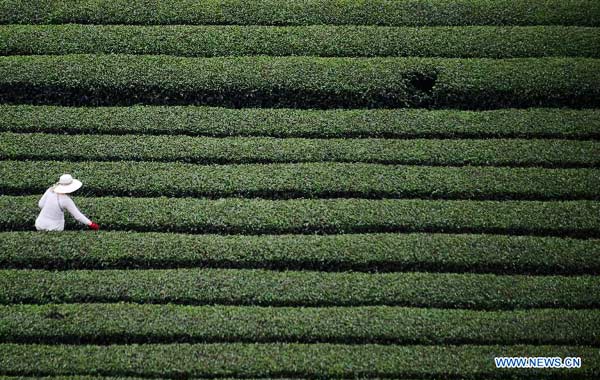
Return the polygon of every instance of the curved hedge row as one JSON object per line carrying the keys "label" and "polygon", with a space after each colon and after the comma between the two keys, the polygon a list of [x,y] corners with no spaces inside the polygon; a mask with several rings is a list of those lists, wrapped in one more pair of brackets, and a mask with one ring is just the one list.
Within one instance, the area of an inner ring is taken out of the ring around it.
{"label": "curved hedge row", "polygon": [[583,167],[596,167],[600,165],[600,141],[566,141],[558,139],[468,139],[464,140],[432,139],[320,139],[248,137],[217,138],[180,136],[90,135],[29,134],[5,132],[0,134],[0,159],[66,160],[105,161],[120,160],[178,162],[206,164],[326,162],[355,162],[389,164],[461,166],[466,165],[503,166]]}
{"label": "curved hedge row", "polygon": [[315,110],[249,108],[242,109],[184,106],[76,107],[14,105],[0,105],[0,131],[84,134],[136,134],[201,135],[218,137],[237,136],[307,137],[316,138],[353,137],[413,138],[418,137],[456,138],[491,137],[516,137],[527,138],[536,137],[572,139],[600,138],[600,111],[595,109],[555,109],[551,108],[503,109],[476,112],[452,110],[403,109]]}
{"label": "curved hedge row", "polygon": [[20,305],[0,306],[0,342],[25,343],[113,344],[117,343],[246,342],[264,343],[268,342],[341,343],[450,344],[480,343],[485,344],[581,344],[598,345],[600,341],[600,310],[524,310],[505,312],[488,312],[461,310],[420,309],[389,307],[276,308],[212,306],[196,307],[163,305],[109,304],[72,304],[68,305]]}
{"label": "curved hedge row", "polygon": [[[118,345],[96,346],[60,345],[34,345],[0,344],[0,371],[4,373],[17,373],[31,375],[81,375],[88,374],[116,376],[120,375],[152,377],[183,378],[208,376],[262,377],[303,376],[311,378],[364,376],[369,377],[392,377],[405,378],[417,375],[421,378],[436,376],[484,376],[491,379],[497,379],[520,375],[524,369],[504,369],[500,371],[495,367],[493,358],[499,355],[527,357],[581,357],[583,365],[578,369],[552,369],[552,375],[572,378],[574,372],[581,378],[593,378],[600,374],[600,354],[597,348],[586,346],[531,346],[527,345],[505,346],[426,346],[310,344],[236,344]],[[527,369],[528,376],[546,376],[548,369]]]}
{"label": "curved hedge row", "polygon": [[[590,201],[506,201],[422,200],[314,199],[273,200],[227,198],[215,200],[183,198],[130,198],[107,197],[103,198],[77,198],[77,204],[90,218],[108,230],[132,230],[143,231],[209,233],[244,233],[248,234],[390,232],[406,231],[511,233],[541,235],[567,235],[587,237],[597,236],[600,229],[600,202]],[[33,229],[35,219],[39,211],[37,207],[38,196],[0,196],[0,208],[10,211],[0,214],[0,228],[6,230]],[[72,229],[76,223],[68,218],[67,227]]]}
{"label": "curved hedge row", "polygon": [[551,169],[529,168],[463,167],[423,167],[368,164],[322,163],[294,164],[263,164],[206,166],[172,163],[121,162],[0,161],[0,193],[20,195],[42,193],[55,182],[60,173],[70,173],[84,182],[85,186],[80,193],[88,195],[195,197],[259,197],[272,199],[349,197],[372,198],[494,199],[535,199],[540,200],[563,199],[600,199],[600,169]]}
{"label": "curved hedge row", "polygon": [[596,0],[548,0],[544,1],[528,0],[515,1],[511,0],[455,0],[451,1],[419,0],[402,1],[374,0],[367,1],[311,0],[299,2],[295,0],[212,0],[199,2],[194,0],[173,0],[168,2],[136,0],[113,0],[109,2],[101,2],[94,0],[69,1],[61,0],[48,1],[30,0],[5,0],[0,2],[0,23],[11,24],[48,23],[52,24],[71,23],[100,24],[220,24],[275,25],[346,24],[408,25],[418,26],[427,25],[526,25],[553,24],[599,26],[600,8]]}
{"label": "curved hedge row", "polygon": [[306,269],[329,271],[386,271],[411,270],[468,272],[570,274],[600,273],[600,246],[597,240],[585,240],[549,237],[509,236],[500,235],[402,234],[290,235],[195,235],[154,233],[104,232],[97,233],[65,232],[59,234],[41,234],[37,232],[0,232],[0,268],[84,269],[208,267],[241,268]]}
{"label": "curved hedge row", "polygon": [[256,55],[285,56],[293,55],[310,56],[357,56],[470,57],[505,58],[524,57],[569,56],[600,57],[600,32],[597,28],[548,26],[516,27],[454,27],[398,28],[363,26],[264,27],[258,26],[137,26],[121,25],[113,26],[68,24],[70,25],[20,25],[0,26],[0,55],[20,55],[43,54],[51,55],[101,53],[140,54],[152,55],[159,54],[196,57]]}
{"label": "curved hedge row", "polygon": [[66,105],[121,105],[141,103],[226,105],[231,106],[284,106],[323,108],[356,107],[436,107],[485,109],[490,108],[545,106],[595,107],[600,105],[600,59],[582,58],[519,58],[503,60],[485,59],[399,58],[330,58],[308,57],[247,57],[187,58],[163,56],[99,55],[67,55],[63,56],[20,56],[0,57],[0,102],[51,103]]}
{"label": "curved hedge row", "polygon": [[435,273],[384,273],[285,271],[222,269],[179,269],[169,270],[83,270],[61,271],[29,270],[0,270],[0,304],[21,303],[60,303],[115,302],[201,304],[288,306],[326,306],[389,305],[444,308],[495,309],[536,308],[597,308],[600,304],[600,278],[596,276],[545,276]]}

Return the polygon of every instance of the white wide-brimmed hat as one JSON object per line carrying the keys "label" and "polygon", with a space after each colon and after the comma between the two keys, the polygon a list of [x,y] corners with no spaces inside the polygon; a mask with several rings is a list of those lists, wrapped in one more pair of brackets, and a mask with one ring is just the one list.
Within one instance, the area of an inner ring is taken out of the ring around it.
{"label": "white wide-brimmed hat", "polygon": [[77,190],[82,186],[82,182],[78,180],[73,178],[70,174],[63,174],[60,178],[58,183],[54,185],[53,189],[55,193],[60,193],[64,194],[71,193]]}

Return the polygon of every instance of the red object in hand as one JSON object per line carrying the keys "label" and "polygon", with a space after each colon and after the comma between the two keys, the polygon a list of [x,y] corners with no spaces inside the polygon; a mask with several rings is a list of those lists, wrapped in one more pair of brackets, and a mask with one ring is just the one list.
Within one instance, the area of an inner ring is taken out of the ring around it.
{"label": "red object in hand", "polygon": [[93,230],[98,231],[99,229],[99,225],[93,222],[90,222],[92,223],[88,226]]}

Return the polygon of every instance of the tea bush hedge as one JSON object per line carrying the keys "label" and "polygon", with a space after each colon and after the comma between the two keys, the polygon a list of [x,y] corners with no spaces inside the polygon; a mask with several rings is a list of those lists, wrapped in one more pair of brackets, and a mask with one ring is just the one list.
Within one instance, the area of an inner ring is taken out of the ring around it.
{"label": "tea bush hedge", "polygon": [[16,232],[0,232],[0,268],[86,269],[131,268],[172,268],[195,267],[296,269],[307,269],[327,271],[381,271],[420,270],[438,272],[481,272],[504,273],[579,274],[600,273],[600,246],[596,240],[549,237],[461,234],[426,234],[422,233],[402,234],[385,233],[373,234],[303,235],[227,235],[205,234],[201,235],[104,231],[95,234],[73,231],[56,234],[41,234],[30,231]]}
{"label": "tea bush hedge", "polygon": [[397,28],[366,26],[329,26],[325,25],[302,27],[224,26],[140,26],[118,25],[113,26],[68,24],[64,25],[20,25],[0,26],[0,40],[5,41],[0,47],[0,55],[24,55],[37,54],[52,55],[102,53],[141,54],[152,55],[159,54],[196,57],[257,55],[282,56],[296,55],[305,56],[335,56],[363,57],[386,56],[442,57],[499,58],[563,56],[600,57],[600,33],[597,28],[549,26],[509,27],[402,27]]}
{"label": "tea bush hedge", "polygon": [[[124,230],[205,233],[240,233],[249,234],[391,232],[409,231],[432,232],[474,232],[587,237],[597,237],[600,226],[600,201],[474,201],[470,200],[322,199],[267,200],[259,199],[224,198],[215,200],[183,198],[170,199],[166,197],[152,198],[109,197],[91,198],[77,197],[76,201],[79,207],[93,220],[108,230]],[[0,228],[7,230],[32,229],[38,212],[37,204],[39,196],[5,196],[0,196],[0,207],[11,212],[0,214]],[[67,228],[84,227],[73,220],[67,218]]]}
{"label": "tea bush hedge", "polygon": [[202,305],[328,306],[392,305],[437,308],[459,308],[491,310],[533,308],[598,308],[600,304],[600,277],[594,275],[572,276],[543,276],[406,272],[384,273],[289,271],[276,271],[252,269],[179,269],[164,270],[80,270],[58,271],[34,270],[0,270],[0,304],[21,303],[84,303],[95,302],[110,303],[119,302]]}
{"label": "tea bush hedge", "polygon": [[[120,345],[99,346],[73,345],[34,345],[0,344],[0,371],[7,373],[22,373],[30,375],[83,375],[87,374],[117,376],[123,374],[130,376],[178,378],[199,377],[210,375],[244,377],[278,377],[301,374],[313,377],[340,377],[344,376],[395,377],[450,375],[455,377],[484,375],[488,378],[500,378],[521,373],[523,369],[508,369],[500,371],[495,367],[493,359],[499,352],[507,356],[581,357],[583,363],[590,363],[575,371],[582,377],[593,377],[600,372],[600,354],[597,348],[586,346],[540,346],[530,345],[500,346],[496,345],[428,346],[313,344],[251,344],[238,343],[234,344]],[[574,369],[553,369],[553,374],[567,377]],[[529,369],[527,374],[542,376],[548,369]]]}
{"label": "tea bush hedge", "polygon": [[[48,380],[52,379],[53,380],[121,380],[140,379],[138,378],[129,377],[105,376],[89,376],[73,375],[71,376],[43,376]],[[30,380],[39,379],[41,376],[11,376],[1,375],[0,379],[5,380]]]}
{"label": "tea bush hedge", "polygon": [[349,197],[374,198],[492,199],[535,199],[540,200],[563,199],[600,199],[600,169],[547,169],[535,168],[459,167],[435,167],[387,165],[352,163],[251,164],[245,165],[211,165],[205,166],[176,163],[120,162],[10,161],[0,161],[0,192],[19,195],[42,193],[57,180],[59,173],[70,173],[85,182],[85,187],[78,192],[87,195],[198,197],[259,197],[272,199]]}
{"label": "tea bush hedge", "polygon": [[598,167],[600,163],[600,141],[565,141],[558,139],[414,139],[407,140],[395,139],[325,139],[246,137],[217,138],[184,136],[92,135],[30,134],[5,132],[0,134],[0,158],[16,160],[30,159],[34,160],[107,161],[119,160],[181,162],[208,164],[252,163],[345,162],[361,162],[365,163],[452,166],[469,165],[502,166],[584,167]]}
{"label": "tea bush hedge", "polygon": [[167,2],[136,0],[115,0],[108,2],[93,0],[68,1],[64,0],[43,1],[35,0],[3,0],[0,4],[0,23],[11,24],[19,23],[30,24],[38,23],[47,24],[77,23],[90,24],[218,24],[273,25],[348,24],[405,25],[421,26],[426,25],[579,25],[600,26],[600,6],[596,0],[547,0],[542,2],[535,0],[523,0],[516,2],[512,0],[455,0],[451,1],[421,0],[400,1],[374,0],[367,1],[311,0],[299,2],[295,0],[213,0],[200,2],[193,0],[174,0]]}
{"label": "tea bush hedge", "polygon": [[419,107],[481,109],[512,107],[552,106],[593,107],[600,106],[600,60],[588,58],[520,58],[500,60],[488,59],[395,58],[268,57],[264,56],[244,57],[192,58],[162,56],[105,55],[66,55],[62,56],[18,56],[0,57],[0,102],[45,103],[64,105],[122,105],[142,103],[155,104],[199,104],[235,106],[259,106],[327,108],[360,107]]}
{"label": "tea bush hedge", "polygon": [[210,306],[193,307],[187,306],[123,304],[65,304],[59,305],[18,305],[0,306],[0,341],[20,343],[119,344],[127,343],[222,342],[288,342],[430,344],[524,344],[564,344],[597,345],[600,341],[600,310],[543,309],[491,312],[465,310],[427,309],[376,306],[372,307],[337,307],[317,308]]}
{"label": "tea bush hedge", "polygon": [[593,109],[560,109],[552,108],[500,109],[476,112],[453,110],[402,109],[316,110],[252,108],[236,109],[212,107],[177,106],[87,107],[70,107],[15,105],[0,105],[0,131],[57,133],[64,134],[86,134],[201,135],[218,137],[237,136],[303,137],[320,138],[348,137],[417,138],[431,137],[440,138],[506,138],[510,137],[533,138],[587,139],[600,137],[600,111]]}

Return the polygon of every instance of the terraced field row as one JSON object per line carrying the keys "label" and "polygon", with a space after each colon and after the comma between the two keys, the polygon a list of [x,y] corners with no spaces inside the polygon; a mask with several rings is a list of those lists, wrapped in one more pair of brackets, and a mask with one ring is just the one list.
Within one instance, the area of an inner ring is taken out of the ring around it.
{"label": "terraced field row", "polygon": [[100,134],[181,135],[222,137],[233,136],[255,136],[329,138],[341,137],[348,138],[376,137],[381,138],[533,138],[596,139],[600,137],[600,112],[596,109],[583,109],[579,110],[560,108],[501,109],[475,112],[454,110],[403,109],[315,110],[250,108],[242,109],[184,106],[79,107],[34,106],[26,105],[0,105],[0,131],[25,132],[40,132],[64,134]]}
{"label": "terraced field row", "polygon": [[209,105],[331,108],[350,107],[418,107],[479,109],[546,106],[596,107],[600,105],[600,60],[589,58],[519,58],[512,59],[392,58],[269,57],[265,56],[243,57],[189,58],[165,56],[110,55],[65,55],[61,56],[16,56],[0,57],[0,101],[6,103],[32,103],[70,105],[122,105],[143,103],[156,104],[202,104]]}
{"label": "terraced field row", "polygon": [[[453,167],[406,166],[352,163],[249,164],[245,165],[194,165],[178,163],[34,161],[24,154],[28,161],[0,161],[0,191],[5,194],[21,195],[43,193],[54,179],[54,171],[68,172],[86,179],[86,186],[82,193],[88,195],[138,196],[201,197],[217,198],[230,197],[258,197],[271,199],[306,198],[410,198],[499,200],[503,199],[540,200],[600,200],[600,169],[547,169],[537,168]],[[131,154],[136,154],[130,150],[122,150]]]}
{"label": "terraced field row", "polygon": [[328,24],[375,25],[545,25],[579,25],[600,26],[600,5],[594,0],[547,0],[543,2],[529,0],[516,2],[511,0],[462,0],[446,1],[424,0],[398,1],[377,0],[361,1],[311,0],[300,2],[293,0],[214,0],[199,2],[192,0],[172,0],[167,3],[138,0],[116,0],[109,2],[100,2],[93,0],[82,0],[75,2],[60,0],[46,2],[24,0],[20,1],[4,1],[0,3],[0,24],[65,24],[70,23],[95,24],[190,24],[295,25]]}
{"label": "terraced field row", "polygon": [[300,271],[277,271],[257,269],[178,269],[75,270],[59,271],[0,269],[0,304],[25,303],[41,304],[66,303],[113,303],[120,302],[199,305],[215,305],[314,306],[341,306],[390,305],[432,308],[458,308],[488,310],[545,308],[600,308],[600,277],[593,275],[567,276],[549,275],[545,276],[408,272],[380,273]]}
{"label": "terraced field row", "polygon": [[162,26],[92,25],[20,25],[0,26],[0,55],[113,53],[154,55],[159,54],[198,57],[258,55],[283,56],[293,55],[342,57],[347,56],[368,57],[379,56],[449,57],[498,58],[564,56],[600,57],[600,33],[597,28],[552,26],[508,27],[413,27],[333,26],[325,25],[302,27],[227,26],[184,26],[178,25],[167,28]]}
{"label": "terraced field row", "polygon": [[391,139],[321,139],[249,137],[216,138],[181,136],[95,135],[26,134],[0,133],[0,159],[30,159],[45,160],[68,159],[72,161],[106,161],[117,160],[187,162],[207,164],[246,163],[343,162],[360,162],[365,163],[452,166],[469,165],[502,166],[592,167],[597,167],[600,162],[600,141],[565,141],[558,139],[413,139],[409,140]]}
{"label": "terraced field row", "polygon": [[[583,379],[595,375],[599,370],[600,355],[597,348],[586,346],[548,345],[481,346],[473,345],[451,346],[413,346],[313,344],[260,344],[224,343],[226,344],[126,345],[94,346],[78,345],[32,345],[0,344],[0,371],[7,374],[46,375],[89,374],[109,376],[121,375],[171,378],[213,376],[275,377],[296,376],[321,377],[361,376],[368,377],[453,376],[465,376],[499,378],[498,371],[489,364],[500,351],[509,356],[521,356],[528,355],[554,357],[567,357],[575,352],[588,360],[590,365],[579,370],[574,378]],[[556,369],[553,373],[555,378],[568,376],[573,371],[568,369]],[[523,369],[506,369],[501,376],[517,376]],[[527,374],[542,376],[548,369],[533,369]],[[35,363],[29,361],[33,357],[37,359]],[[228,360],[225,367],[222,360]]]}
{"label": "terraced field row", "polygon": [[[165,197],[155,198],[99,197],[95,198],[79,198],[78,203],[100,224],[111,230],[161,231],[199,233],[238,233],[251,234],[393,232],[478,232],[491,233],[588,237],[597,237],[600,226],[600,201],[518,201],[424,200],[389,199],[381,200],[357,199],[311,199],[275,200],[226,198],[214,200],[186,198],[171,199]],[[4,230],[19,230],[31,228],[35,220],[38,196],[0,196],[0,207],[12,212],[0,215],[0,228]],[[67,227],[77,227],[74,221],[67,221]]]}
{"label": "terraced field row", "polygon": [[[5,342],[32,343],[49,341],[72,344],[101,344],[199,342],[269,342],[419,344],[598,344],[594,337],[600,335],[600,310],[544,309],[509,311],[484,311],[410,308],[381,306],[365,307],[336,307],[312,308],[237,306],[202,306],[198,307],[166,305],[110,304],[61,304],[57,305],[16,305],[0,306],[0,333]],[[591,330],[583,327],[592,326]]]}
{"label": "terraced field row", "polygon": [[536,274],[600,274],[600,248],[597,240],[548,237],[472,234],[429,234],[425,233],[397,234],[392,233],[317,235],[233,235],[142,233],[112,231],[93,235],[73,231],[49,236],[28,231],[0,233],[0,268],[80,269],[175,268],[237,268],[308,269],[326,271],[347,271],[388,272],[393,271],[476,272]]}

